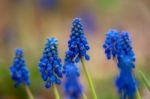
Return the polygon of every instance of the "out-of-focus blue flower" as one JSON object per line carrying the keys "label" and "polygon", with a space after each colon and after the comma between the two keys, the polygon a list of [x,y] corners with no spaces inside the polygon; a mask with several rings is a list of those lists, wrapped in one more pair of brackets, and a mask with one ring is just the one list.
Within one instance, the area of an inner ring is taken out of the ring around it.
{"label": "out-of-focus blue flower", "polygon": [[125,55],[130,56],[130,59],[131,57],[134,62],[136,59],[132,46],[132,42],[130,38],[129,33],[126,31],[122,31],[120,34],[120,36],[118,40],[116,45],[118,46],[116,46],[117,52],[117,56],[119,60],[120,56],[125,56],[123,55],[127,56]]}
{"label": "out-of-focus blue flower", "polygon": [[83,92],[82,85],[81,85],[79,80],[80,72],[76,64],[75,65],[75,61],[73,59],[74,57],[72,52],[68,50],[67,52],[66,50],[65,62],[63,68],[63,72],[65,76],[64,91],[66,95],[66,98],[69,99],[81,99],[82,93]]}
{"label": "out-of-focus blue flower", "polygon": [[119,61],[118,64],[120,70],[120,74],[117,76],[116,81],[116,85],[119,95],[120,93],[121,99],[135,99],[135,95],[137,88],[137,82],[135,77],[133,73],[134,63],[132,59],[132,57],[128,56],[121,56]]}
{"label": "out-of-focus blue flower", "polygon": [[75,18],[72,23],[72,27],[71,31],[70,40],[68,41],[69,53],[72,54],[73,58],[75,61],[75,62],[79,62],[81,57],[85,57],[86,60],[89,60],[90,58],[88,54],[87,53],[87,52],[90,48],[86,38],[84,34],[83,27],[81,21],[81,19],[79,18]]}
{"label": "out-of-focus blue flower", "polygon": [[64,68],[64,72],[66,77],[64,85],[64,89],[66,96],[67,99],[81,99],[83,90],[81,85],[79,81],[79,77],[80,73],[78,68],[76,64],[75,66],[75,63],[67,63],[69,62],[65,63]]}
{"label": "out-of-focus blue flower", "polygon": [[26,66],[24,57],[23,52],[24,51],[20,48],[17,48],[16,51],[15,56],[13,62],[13,63],[10,68],[10,71],[12,79],[13,80],[15,81],[15,87],[17,87],[22,83],[26,84],[28,87],[30,83],[29,76],[29,72]]}
{"label": "out-of-focus blue flower", "polygon": [[80,10],[79,16],[81,16],[83,25],[84,25],[84,29],[86,33],[92,33],[93,34],[97,29],[96,23],[96,19],[94,15],[94,13],[92,13],[92,10],[91,12],[89,8],[83,8],[85,7],[81,8],[83,10]]}
{"label": "out-of-focus blue flower", "polygon": [[42,77],[45,82],[45,87],[47,88],[49,88],[54,84],[52,83],[61,84],[61,79],[59,78],[62,78],[62,67],[61,60],[58,55],[58,47],[57,49],[58,42],[56,38],[52,37],[53,38],[48,38],[46,43],[45,46],[42,57],[41,58],[39,64],[40,72]]}
{"label": "out-of-focus blue flower", "polygon": [[132,48],[132,43],[128,33],[129,32],[123,31],[118,32],[118,30],[116,30],[112,29],[114,30],[109,30],[107,34],[106,35],[106,39],[104,44],[103,47],[105,50],[106,55],[108,59],[111,59],[112,57],[118,59],[114,61],[116,61],[119,68],[119,74],[116,79],[116,85],[119,95],[120,93],[121,99],[135,99],[135,95],[137,88],[137,82],[133,72],[133,70],[135,67],[135,55]]}
{"label": "out-of-focus blue flower", "polygon": [[47,10],[56,8],[58,4],[59,0],[38,0],[39,6],[43,9]]}
{"label": "out-of-focus blue flower", "polygon": [[105,53],[107,57],[107,59],[110,59],[116,57],[118,58],[118,61],[120,57],[126,55],[132,57],[133,61],[135,61],[136,57],[135,59],[135,55],[132,47],[132,42],[130,38],[129,33],[127,31],[123,31],[119,32],[119,31],[115,29],[111,29],[107,32],[106,37],[106,39],[103,45],[103,47],[105,51]]}
{"label": "out-of-focus blue flower", "polygon": [[117,52],[116,49],[116,45],[117,41],[119,38],[119,34],[118,30],[114,29],[110,29],[107,33],[106,36],[105,43],[104,41],[103,48],[104,48],[107,59],[110,59],[116,57]]}

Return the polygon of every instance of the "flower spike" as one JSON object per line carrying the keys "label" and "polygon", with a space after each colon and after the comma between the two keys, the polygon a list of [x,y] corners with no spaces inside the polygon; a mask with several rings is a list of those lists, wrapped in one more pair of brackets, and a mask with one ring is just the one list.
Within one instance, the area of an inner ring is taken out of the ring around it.
{"label": "flower spike", "polygon": [[119,60],[120,56],[128,56],[132,58],[133,62],[135,62],[136,58],[135,54],[132,47],[132,43],[129,33],[127,31],[123,31],[120,33],[120,37],[117,42],[116,46],[117,52],[117,56]]}
{"label": "flower spike", "polygon": [[74,58],[72,58],[76,61],[74,62],[79,62],[81,58],[82,57],[83,57],[87,60],[91,59],[90,58],[88,54],[87,53],[87,52],[90,48],[86,38],[84,34],[83,27],[81,21],[81,19],[79,18],[75,18],[72,23],[72,25],[70,39],[68,42],[69,52],[70,50],[69,54],[70,52]]}
{"label": "flower spike", "polygon": [[106,39],[103,45],[103,47],[105,51],[105,53],[107,57],[107,59],[110,59],[115,57],[117,53],[116,50],[116,44],[119,37],[119,33],[118,30],[114,29],[110,29],[107,33],[106,35]]}
{"label": "flower spike", "polygon": [[10,69],[12,80],[14,80],[16,82],[15,85],[15,87],[17,87],[22,83],[23,83],[28,86],[30,85],[29,74],[29,70],[27,69],[23,53],[23,50],[21,48],[17,48],[16,51],[12,66],[11,65]]}
{"label": "flower spike", "polygon": [[41,58],[39,64],[40,72],[42,77],[45,82],[45,86],[46,88],[50,88],[54,83],[59,84],[61,84],[61,79],[59,78],[62,78],[62,69],[61,71],[62,67],[61,60],[58,55],[58,48],[57,50],[58,40],[56,38],[52,37],[53,38],[48,38],[46,43],[45,46],[42,57]]}

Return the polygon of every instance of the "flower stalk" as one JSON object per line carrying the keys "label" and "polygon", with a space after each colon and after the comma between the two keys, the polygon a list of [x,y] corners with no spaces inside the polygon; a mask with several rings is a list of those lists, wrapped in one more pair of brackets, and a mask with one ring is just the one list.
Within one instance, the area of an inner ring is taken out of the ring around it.
{"label": "flower stalk", "polygon": [[138,89],[137,88],[136,95],[136,99],[141,99],[141,97]]}
{"label": "flower stalk", "polygon": [[145,75],[142,71],[139,71],[139,75],[141,76],[142,80],[149,91],[150,91],[150,85]]}
{"label": "flower stalk", "polygon": [[85,73],[86,78],[88,82],[90,89],[92,93],[93,99],[97,99],[97,96],[95,90],[94,85],[92,81],[91,77],[85,65],[85,63],[82,57],[81,56],[81,61],[83,68],[83,69]]}
{"label": "flower stalk", "polygon": [[54,90],[54,94],[56,99],[61,99],[59,95],[58,89],[57,88],[55,84],[53,88]]}
{"label": "flower stalk", "polygon": [[25,85],[24,88],[29,98],[30,99],[34,99],[33,94],[32,95],[31,91],[28,86]]}

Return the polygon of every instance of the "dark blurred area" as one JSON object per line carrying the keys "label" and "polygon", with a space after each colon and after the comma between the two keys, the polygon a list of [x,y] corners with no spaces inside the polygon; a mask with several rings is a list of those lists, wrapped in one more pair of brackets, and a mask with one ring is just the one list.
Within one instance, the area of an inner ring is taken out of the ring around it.
{"label": "dark blurred area", "polygon": [[[85,35],[87,36],[91,49],[89,52],[91,59],[89,62],[85,62],[92,76],[99,99],[117,99],[117,95],[115,91],[114,80],[115,76],[117,73],[117,69],[114,63],[111,61],[107,61],[102,48],[102,44],[105,38],[105,34],[109,28],[116,28],[126,30],[130,32],[132,36],[133,44],[135,52],[137,57],[136,66],[137,66],[135,72],[138,77],[138,70],[142,70],[147,76],[150,80],[150,61],[149,63],[150,57],[149,45],[150,41],[150,0],[0,0],[0,99],[23,99],[27,99],[26,94],[21,86],[19,89],[14,88],[13,84],[14,84],[10,77],[9,68],[12,62],[12,59],[14,54],[15,48],[20,47],[24,49],[26,61],[28,66],[30,70],[31,80],[31,85],[30,87],[36,99],[54,99],[53,93],[51,89],[45,89],[38,68],[38,62],[42,53],[46,39],[49,37],[54,36],[59,39],[59,50],[60,56],[63,61],[65,52],[67,49],[67,42],[69,39],[71,23],[73,18],[81,16],[85,31]],[[141,87],[142,99],[149,99],[150,94],[142,84]],[[86,80],[83,73],[81,67],[81,80],[84,86],[85,91],[90,97]],[[60,88],[60,93],[61,91],[61,85]]]}

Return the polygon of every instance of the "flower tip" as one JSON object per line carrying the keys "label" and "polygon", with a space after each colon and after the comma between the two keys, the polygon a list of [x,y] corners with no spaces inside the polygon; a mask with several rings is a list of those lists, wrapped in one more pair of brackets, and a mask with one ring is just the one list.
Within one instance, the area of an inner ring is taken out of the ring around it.
{"label": "flower tip", "polygon": [[58,42],[57,38],[53,37],[51,37],[47,39],[48,43],[53,44],[57,44]]}
{"label": "flower tip", "polygon": [[16,55],[20,55],[19,56],[23,54],[23,49],[21,48],[16,48]]}
{"label": "flower tip", "polygon": [[72,20],[75,21],[81,21],[81,18],[77,17],[76,17]]}
{"label": "flower tip", "polygon": [[74,25],[81,24],[81,18],[76,17],[76,18],[73,19],[72,24]]}

